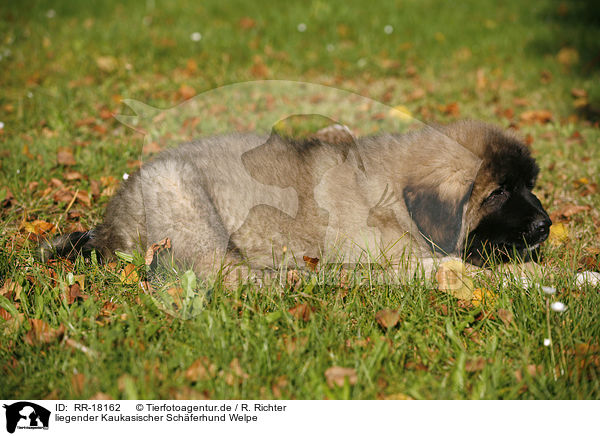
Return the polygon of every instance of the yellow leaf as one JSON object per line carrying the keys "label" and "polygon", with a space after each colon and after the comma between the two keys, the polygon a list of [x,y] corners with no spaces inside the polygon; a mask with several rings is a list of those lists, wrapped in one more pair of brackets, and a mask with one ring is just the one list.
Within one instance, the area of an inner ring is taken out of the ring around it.
{"label": "yellow leaf", "polygon": [[139,278],[136,270],[135,269],[135,265],[131,264],[127,264],[121,273],[120,278],[122,283],[127,284],[135,284],[138,282]]}
{"label": "yellow leaf", "polygon": [[389,114],[391,117],[396,118],[402,120],[410,120],[413,118],[412,114],[409,109],[405,106],[401,105],[398,105],[389,110]]}
{"label": "yellow leaf", "polygon": [[560,245],[560,244],[565,242],[568,238],[568,231],[567,226],[563,223],[554,223],[550,228],[549,240],[552,244],[556,245]]}
{"label": "yellow leaf", "polygon": [[575,64],[579,62],[579,54],[577,50],[573,48],[565,47],[558,52],[557,57],[558,62],[564,65],[569,66]]}
{"label": "yellow leaf", "polygon": [[440,265],[440,266],[436,274],[436,279],[438,283],[438,289],[451,295],[461,300],[471,301],[473,298],[473,282],[467,274],[464,263],[458,260],[450,260]]}
{"label": "yellow leaf", "polygon": [[497,298],[495,294],[489,290],[484,288],[476,288],[473,292],[472,300],[471,301],[474,306],[478,306],[482,305],[487,306],[493,306],[495,303]]}

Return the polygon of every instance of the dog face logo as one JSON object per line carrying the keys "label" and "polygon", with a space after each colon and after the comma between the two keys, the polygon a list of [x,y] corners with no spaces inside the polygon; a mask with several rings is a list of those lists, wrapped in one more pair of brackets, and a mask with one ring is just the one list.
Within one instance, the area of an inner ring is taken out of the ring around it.
{"label": "dog face logo", "polygon": [[43,407],[31,402],[22,401],[8,405],[2,405],[6,410],[6,428],[9,433],[14,433],[17,428],[22,429],[48,429],[50,416],[51,412]]}

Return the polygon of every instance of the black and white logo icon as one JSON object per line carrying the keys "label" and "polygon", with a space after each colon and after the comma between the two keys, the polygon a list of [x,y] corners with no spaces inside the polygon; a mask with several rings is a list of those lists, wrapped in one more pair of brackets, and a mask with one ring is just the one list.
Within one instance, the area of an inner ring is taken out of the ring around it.
{"label": "black and white logo icon", "polygon": [[31,402],[23,401],[3,406],[6,410],[6,428],[9,433],[14,433],[16,429],[48,429],[50,416],[51,412],[43,407]]}

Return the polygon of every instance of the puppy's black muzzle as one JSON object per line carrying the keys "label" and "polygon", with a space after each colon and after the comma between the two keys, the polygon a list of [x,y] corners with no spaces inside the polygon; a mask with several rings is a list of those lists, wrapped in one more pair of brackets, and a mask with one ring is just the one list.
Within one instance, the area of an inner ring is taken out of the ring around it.
{"label": "puppy's black muzzle", "polygon": [[531,222],[531,223],[524,236],[526,243],[531,246],[537,245],[543,242],[548,238],[552,222],[538,198],[530,192],[527,192],[524,197],[528,206],[532,209],[535,215]]}
{"label": "puppy's black muzzle", "polygon": [[543,242],[548,238],[552,222],[547,215],[533,222],[529,231],[526,238],[530,245],[534,245],[539,244]]}

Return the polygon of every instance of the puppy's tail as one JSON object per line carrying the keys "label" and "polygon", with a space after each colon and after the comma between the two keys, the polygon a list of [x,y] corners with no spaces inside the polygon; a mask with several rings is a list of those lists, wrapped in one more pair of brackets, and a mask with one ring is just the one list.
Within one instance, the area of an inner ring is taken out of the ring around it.
{"label": "puppy's tail", "polygon": [[83,232],[76,232],[55,237],[41,243],[38,248],[38,252],[40,259],[44,262],[54,258],[63,258],[73,260],[79,256],[89,257],[94,249],[96,249],[94,242],[95,234],[95,229]]}

